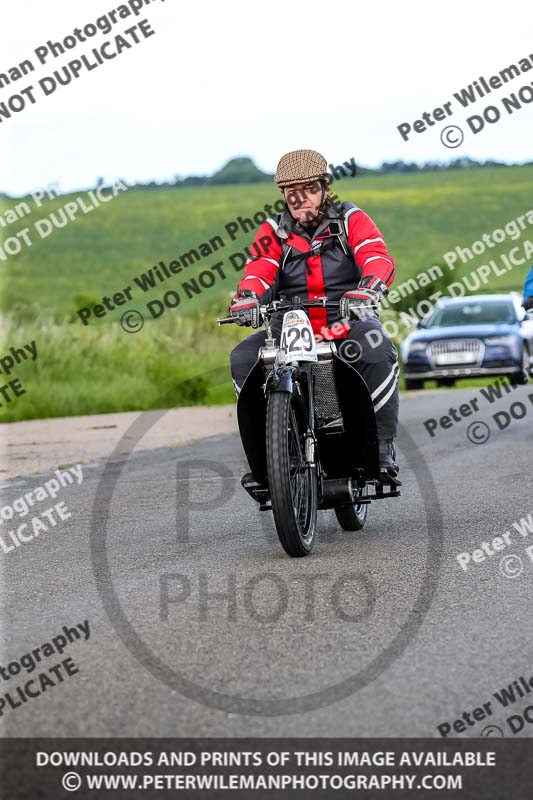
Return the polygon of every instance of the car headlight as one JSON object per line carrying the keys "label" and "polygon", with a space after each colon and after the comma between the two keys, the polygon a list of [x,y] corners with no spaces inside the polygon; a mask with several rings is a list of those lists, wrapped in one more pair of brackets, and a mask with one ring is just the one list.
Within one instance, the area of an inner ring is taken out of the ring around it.
{"label": "car headlight", "polygon": [[409,352],[420,351],[425,350],[428,343],[419,341],[415,341],[415,342],[410,343],[408,348]]}
{"label": "car headlight", "polygon": [[500,336],[494,336],[486,337],[485,340],[486,344],[496,346],[506,346],[510,347],[515,343],[515,338],[511,336],[505,335]]}

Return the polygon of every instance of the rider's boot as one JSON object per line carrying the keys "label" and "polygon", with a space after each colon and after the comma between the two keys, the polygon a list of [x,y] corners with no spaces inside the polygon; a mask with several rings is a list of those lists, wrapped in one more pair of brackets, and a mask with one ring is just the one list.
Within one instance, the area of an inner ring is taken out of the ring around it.
{"label": "rider's boot", "polygon": [[379,460],[380,472],[384,473],[388,476],[394,478],[398,475],[399,467],[395,459],[396,457],[393,438],[379,440]]}

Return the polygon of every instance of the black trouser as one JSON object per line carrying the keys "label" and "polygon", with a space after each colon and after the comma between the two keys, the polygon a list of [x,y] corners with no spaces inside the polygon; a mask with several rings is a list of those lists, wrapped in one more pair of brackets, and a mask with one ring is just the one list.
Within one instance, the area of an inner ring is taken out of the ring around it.
{"label": "black trouser", "polygon": [[[376,316],[367,319],[351,322],[349,331],[345,339],[336,340],[339,353],[343,358],[354,366],[364,379],[370,391],[375,410],[378,435],[380,440],[394,438],[397,432],[399,404],[399,370],[396,349]],[[240,342],[233,350],[230,358],[233,381],[238,395],[246,377],[257,360],[259,348],[265,345],[266,331],[258,331]],[[274,337],[278,343],[280,331],[273,328]]]}

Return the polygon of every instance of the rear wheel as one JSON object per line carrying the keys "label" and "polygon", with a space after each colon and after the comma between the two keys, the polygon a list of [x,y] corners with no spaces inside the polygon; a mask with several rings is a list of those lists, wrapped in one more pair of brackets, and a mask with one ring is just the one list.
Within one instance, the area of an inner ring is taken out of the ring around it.
{"label": "rear wheel", "polygon": [[[363,529],[367,518],[368,508],[368,503],[357,503],[347,506],[343,506],[335,509],[336,518],[342,529],[346,531],[358,531]],[[358,489],[358,495],[362,497],[367,494],[367,487],[363,489]]]}
{"label": "rear wheel", "polygon": [[308,466],[305,457],[305,430],[299,415],[293,396],[286,392],[273,392],[268,399],[266,428],[267,462],[270,495],[275,524],[281,544],[288,555],[298,557],[307,555],[312,551],[316,530],[317,504],[317,485],[316,468]]}

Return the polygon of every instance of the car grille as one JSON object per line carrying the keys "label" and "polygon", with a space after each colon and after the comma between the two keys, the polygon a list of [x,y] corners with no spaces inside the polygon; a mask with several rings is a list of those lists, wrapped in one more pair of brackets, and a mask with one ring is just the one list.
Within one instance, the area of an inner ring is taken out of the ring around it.
{"label": "car grille", "polygon": [[[482,362],[485,348],[484,343],[478,339],[449,339],[431,342],[428,346],[427,351],[429,359],[433,362],[433,366],[439,366],[439,362],[444,356],[447,364],[451,364],[455,363],[473,366],[480,366]],[[457,355],[457,363],[453,359],[453,355]],[[465,362],[465,358],[470,359]]]}

